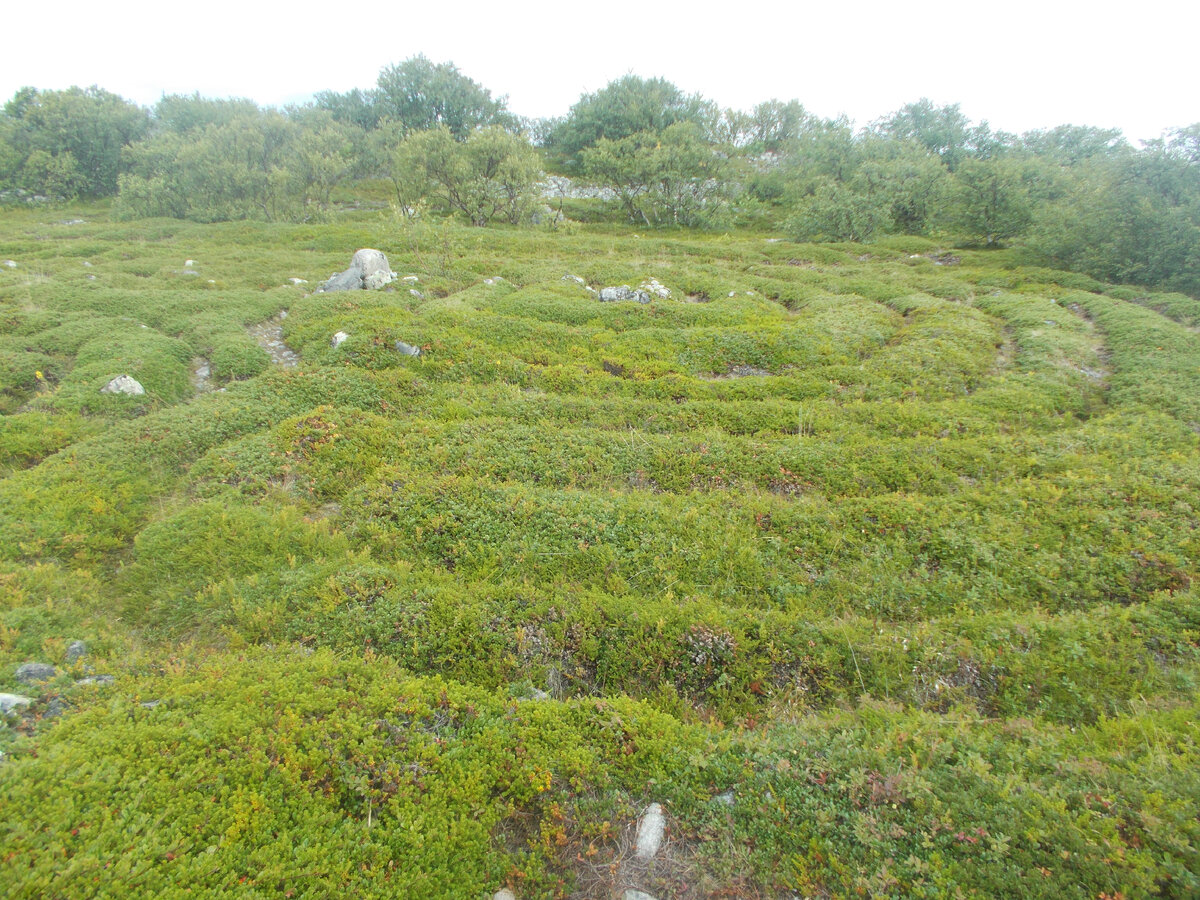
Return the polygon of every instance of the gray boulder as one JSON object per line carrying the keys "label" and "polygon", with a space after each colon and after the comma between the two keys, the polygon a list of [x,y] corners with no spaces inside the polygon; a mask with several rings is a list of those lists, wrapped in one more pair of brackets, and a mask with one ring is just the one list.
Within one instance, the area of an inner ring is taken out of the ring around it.
{"label": "gray boulder", "polygon": [[57,672],[54,666],[46,663],[26,663],[17,668],[15,675],[16,679],[22,683],[29,684],[54,678]]}
{"label": "gray boulder", "polygon": [[127,374],[123,374],[114,378],[103,387],[100,392],[106,394],[141,395],[145,395],[145,389],[138,381]]}
{"label": "gray boulder", "polygon": [[363,289],[377,289],[390,283],[397,278],[397,274],[392,271],[385,254],[378,250],[369,248],[357,250],[352,260],[352,268],[357,268],[361,273]]}
{"label": "gray boulder", "polygon": [[346,340],[348,339],[349,335],[343,331],[338,331],[331,339],[331,347],[336,349]]}
{"label": "gray boulder", "polygon": [[362,272],[353,266],[343,272],[334,275],[319,288],[319,292],[331,292],[359,290],[363,287]]}
{"label": "gray boulder", "polygon": [[640,289],[635,290],[628,285],[601,288],[598,297],[602,302],[614,302],[631,301],[643,304],[649,303],[652,298],[648,292]]}
{"label": "gray boulder", "polygon": [[335,274],[317,290],[321,292],[329,292],[368,289],[378,289],[396,280],[397,274],[391,270],[385,254],[378,250],[364,247],[354,254],[350,267],[343,272]]}
{"label": "gray boulder", "polygon": [[0,693],[0,714],[6,714],[13,710],[18,706],[28,706],[31,702],[30,698],[19,695],[8,693]]}
{"label": "gray boulder", "polygon": [[75,640],[70,643],[66,651],[66,662],[73,663],[83,657],[87,654],[87,646],[85,642],[81,640]]}

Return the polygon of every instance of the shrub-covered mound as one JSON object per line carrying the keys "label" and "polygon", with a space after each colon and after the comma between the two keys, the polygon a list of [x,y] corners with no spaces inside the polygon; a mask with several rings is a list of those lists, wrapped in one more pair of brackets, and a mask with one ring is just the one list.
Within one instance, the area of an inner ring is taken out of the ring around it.
{"label": "shrub-covered mound", "polygon": [[[109,223],[104,210],[81,211],[89,223],[60,227],[33,211],[6,213],[0,234],[17,264],[0,272],[0,692],[22,696],[0,720],[0,790],[8,842],[0,878],[15,896],[211,895],[236,889],[268,896],[485,896],[505,885],[519,896],[609,896],[631,887],[659,896],[1191,896],[1197,886],[1196,683],[1200,634],[1200,351],[1197,301],[1025,266],[1013,252],[955,252],[915,237],[863,247],[681,232],[647,237],[612,227],[477,230],[359,215],[334,225]],[[401,278],[390,292],[307,293],[361,246],[383,247]],[[637,818],[654,801],[667,811],[667,843],[649,860],[634,853]],[[642,302],[602,302],[588,290],[653,280],[671,292]],[[121,373],[144,385],[142,396],[100,393]]]}

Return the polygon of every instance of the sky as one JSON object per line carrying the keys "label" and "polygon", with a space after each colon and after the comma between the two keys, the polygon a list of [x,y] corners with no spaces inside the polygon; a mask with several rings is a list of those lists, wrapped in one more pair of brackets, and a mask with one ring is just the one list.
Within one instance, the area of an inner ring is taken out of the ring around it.
{"label": "sky", "polygon": [[688,93],[699,93],[725,107],[748,109],[765,99],[798,100],[822,118],[845,114],[861,127],[923,97],[939,105],[957,103],[971,120],[1016,133],[1064,124],[1119,128],[1133,141],[1157,138],[1166,130],[1200,121],[1195,59],[1200,7],[1196,0],[1124,2],[1062,0],[938,3],[870,0],[812,3],[805,0],[671,4],[650,0],[606,0],[587,3],[456,0],[414,3],[361,0],[344,6],[298,0],[287,5],[217,0],[203,4],[61,0],[47,8],[26,1],[4,13],[0,25],[8,35],[0,60],[0,98],[7,100],[22,86],[53,89],[94,84],[147,106],[169,93],[248,97],[265,106],[302,102],[318,91],[373,87],[380,69],[421,53],[436,62],[448,61],[497,95],[508,95],[510,110],[529,117],[564,115],[580,97],[627,73],[668,79]]}

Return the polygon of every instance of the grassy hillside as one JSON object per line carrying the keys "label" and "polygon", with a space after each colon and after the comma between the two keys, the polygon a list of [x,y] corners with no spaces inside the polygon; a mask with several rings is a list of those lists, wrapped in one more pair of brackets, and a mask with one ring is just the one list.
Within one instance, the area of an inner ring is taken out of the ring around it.
{"label": "grassy hillside", "polygon": [[[104,208],[4,213],[0,229],[0,347],[0,690],[30,697],[0,727],[0,880],[10,896],[488,897],[505,886],[519,897],[610,897],[633,887],[660,897],[1193,897],[1200,891],[1200,742],[1196,680],[1200,670],[1200,302],[1023,265],[1011,251],[952,252],[918,237],[862,245],[801,245],[754,234],[644,233],[610,226],[485,231],[361,212],[334,225],[113,223]],[[381,292],[309,294],[360,247],[380,247],[405,280]],[[651,801],[666,808],[667,842],[652,860],[634,854],[636,819]],[[581,286],[637,285],[653,277],[672,292],[649,303],[601,303]],[[277,325],[300,364],[282,366],[260,343]],[[33,661],[56,666],[52,679],[22,684],[17,667]],[[99,392],[122,373],[144,385],[142,397]]]}

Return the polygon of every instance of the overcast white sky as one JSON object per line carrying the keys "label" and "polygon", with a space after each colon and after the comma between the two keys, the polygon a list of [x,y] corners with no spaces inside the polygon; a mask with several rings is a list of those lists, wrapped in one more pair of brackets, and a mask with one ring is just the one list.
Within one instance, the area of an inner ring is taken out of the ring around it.
{"label": "overcast white sky", "polygon": [[381,68],[422,52],[436,62],[449,60],[496,95],[507,94],[512,111],[527,116],[563,115],[579,97],[626,73],[663,77],[729,107],[748,108],[765,99],[796,99],[820,116],[848,115],[860,126],[925,96],[939,104],[959,103],[966,116],[1015,132],[1067,123],[1121,128],[1133,140],[1158,137],[1163,130],[1200,121],[1196,66],[1200,5],[1194,0],[1111,3],[1100,0],[994,0],[990,2],[809,2],[805,0],[666,4],[651,0],[486,3],[469,0],[262,4],[224,0],[191,4],[138,0],[38,3],[16,0],[0,18],[5,38],[0,58],[0,98],[6,100],[24,84],[44,89],[95,84],[148,106],[166,92],[249,97],[266,106],[306,99],[316,91],[372,87]]}

